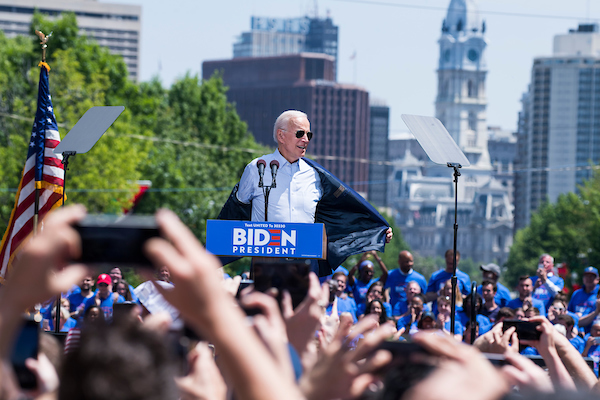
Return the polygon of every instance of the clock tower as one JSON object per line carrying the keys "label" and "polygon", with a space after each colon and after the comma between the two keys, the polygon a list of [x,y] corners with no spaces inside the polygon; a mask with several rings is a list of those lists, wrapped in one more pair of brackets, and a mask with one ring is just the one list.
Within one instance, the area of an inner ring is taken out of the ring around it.
{"label": "clock tower", "polygon": [[438,92],[436,100],[436,116],[442,122],[456,142],[466,155],[473,166],[478,169],[491,169],[490,160],[487,145],[487,136],[485,80],[487,73],[485,59],[486,40],[484,36],[486,28],[485,23],[480,20],[477,8],[476,0],[451,0],[446,17],[442,24],[441,35],[439,41]]}

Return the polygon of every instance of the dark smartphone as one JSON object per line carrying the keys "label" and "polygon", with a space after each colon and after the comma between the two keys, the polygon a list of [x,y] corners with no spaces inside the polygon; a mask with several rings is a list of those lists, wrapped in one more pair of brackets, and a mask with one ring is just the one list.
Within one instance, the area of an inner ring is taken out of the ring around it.
{"label": "dark smartphone", "polygon": [[81,235],[82,247],[82,253],[80,258],[74,261],[90,264],[118,264],[136,267],[154,268],[152,264],[144,254],[143,245],[150,238],[160,236],[158,226],[153,216],[126,216],[120,217],[109,215],[88,215],[74,227]]}
{"label": "dark smartphone", "polygon": [[[142,309],[137,303],[128,301],[123,303],[117,303],[113,304],[113,323],[117,323],[134,320],[141,314]],[[138,311],[134,311],[135,308]]]}
{"label": "dark smartphone", "polygon": [[399,399],[412,387],[427,377],[436,367],[437,358],[419,344],[405,341],[385,341],[378,346],[378,350],[381,349],[389,351],[392,355],[392,359],[390,363],[375,372],[384,380],[384,388],[383,392],[378,399],[386,400]]}
{"label": "dark smartphone", "polygon": [[503,332],[504,332],[513,326],[516,327],[516,331],[517,335],[520,340],[539,340],[542,333],[535,328],[541,324],[540,322],[536,322],[517,320],[503,320]]}
{"label": "dark smartphone", "polygon": [[330,290],[329,297],[329,303],[331,304],[334,302],[338,288],[338,283],[332,279],[328,281],[329,285],[329,292]]}
{"label": "dark smartphone", "polygon": [[505,356],[502,354],[488,353],[481,353],[494,365],[500,367],[506,365],[510,365],[510,363],[506,361]]}
{"label": "dark smartphone", "polygon": [[186,376],[190,371],[188,360],[188,354],[197,344],[197,343],[203,339],[192,329],[188,325],[184,325],[184,327],[176,331],[169,331],[167,335],[167,341],[178,376]]}
{"label": "dark smartphone", "polygon": [[37,388],[37,377],[25,366],[25,360],[29,358],[37,359],[39,350],[39,327],[38,323],[32,320],[26,320],[20,332],[12,352],[11,361],[16,377],[21,388],[29,390],[33,390]]}
{"label": "dark smartphone", "polygon": [[273,288],[277,289],[277,299],[280,305],[283,292],[286,291],[290,293],[293,307],[296,308],[304,299],[308,293],[309,281],[308,276],[311,269],[310,260],[295,259],[289,260],[282,260],[278,259],[276,263],[261,261],[254,262],[252,266],[252,277],[254,281],[255,290],[266,292]]}

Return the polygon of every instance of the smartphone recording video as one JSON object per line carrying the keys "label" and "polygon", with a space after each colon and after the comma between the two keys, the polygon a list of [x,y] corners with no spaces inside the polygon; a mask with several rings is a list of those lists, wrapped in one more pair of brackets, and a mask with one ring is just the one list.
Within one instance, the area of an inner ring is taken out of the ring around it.
{"label": "smartphone recording video", "polygon": [[376,374],[384,380],[384,389],[379,398],[384,400],[391,399],[400,399],[409,390],[429,375],[437,367],[437,357],[431,354],[427,349],[416,343],[408,341],[385,341],[380,344],[376,350],[388,350],[392,355],[392,361],[378,370]]}
{"label": "smartphone recording video", "polygon": [[277,289],[277,299],[280,305],[284,290],[290,293],[292,304],[295,309],[306,296],[308,292],[309,282],[308,276],[311,269],[310,260],[293,259],[291,260],[279,260],[275,263],[264,261],[258,261],[253,264],[252,271],[255,289],[262,292],[266,292],[272,289]]}
{"label": "smartphone recording video", "polygon": [[33,390],[37,388],[37,379],[33,372],[28,369],[25,364],[25,360],[29,358],[37,359],[39,350],[39,327],[38,323],[32,320],[26,320],[20,332],[12,352],[11,359],[12,366],[19,384],[22,389]]}
{"label": "smartphone recording video", "polygon": [[516,332],[519,340],[539,340],[542,333],[536,329],[542,323],[538,322],[516,320],[503,320],[503,332],[504,332],[513,326],[516,328]]}
{"label": "smartphone recording video", "polygon": [[75,261],[93,265],[103,265],[118,264],[127,266],[147,268],[155,268],[145,255],[143,249],[144,243],[151,238],[160,236],[158,226],[153,216],[126,216],[120,217],[109,215],[88,215],[74,227],[81,236],[82,252],[81,257]]}

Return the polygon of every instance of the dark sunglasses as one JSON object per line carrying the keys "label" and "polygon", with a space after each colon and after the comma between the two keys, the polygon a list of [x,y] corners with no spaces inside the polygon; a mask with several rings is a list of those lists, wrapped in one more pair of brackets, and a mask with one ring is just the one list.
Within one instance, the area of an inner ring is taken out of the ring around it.
{"label": "dark sunglasses", "polygon": [[309,131],[307,132],[303,130],[300,130],[296,131],[296,137],[299,139],[303,137],[306,132],[307,137],[309,141],[312,139],[313,135],[313,133]]}
{"label": "dark sunglasses", "polygon": [[109,285],[106,283],[99,283],[98,286],[104,287]]}

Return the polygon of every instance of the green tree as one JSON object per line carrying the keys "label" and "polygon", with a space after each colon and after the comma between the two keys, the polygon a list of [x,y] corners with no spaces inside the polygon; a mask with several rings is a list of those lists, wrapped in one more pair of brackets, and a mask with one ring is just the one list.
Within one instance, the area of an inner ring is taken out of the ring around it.
{"label": "green tree", "polygon": [[160,188],[145,195],[138,208],[140,212],[150,213],[161,207],[173,209],[203,242],[205,239],[206,219],[216,218],[231,190],[238,180],[246,164],[258,155],[270,151],[257,145],[253,138],[247,131],[246,124],[240,120],[232,104],[227,102],[226,90],[219,76],[214,76],[210,80],[202,82],[197,75],[193,76],[188,74],[173,84],[166,95],[166,101],[161,104],[161,112],[157,119],[155,135],[160,139],[154,142],[148,158],[141,168],[143,177],[152,181],[153,187]]}

